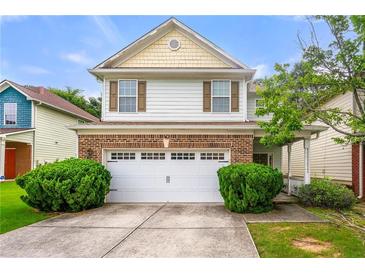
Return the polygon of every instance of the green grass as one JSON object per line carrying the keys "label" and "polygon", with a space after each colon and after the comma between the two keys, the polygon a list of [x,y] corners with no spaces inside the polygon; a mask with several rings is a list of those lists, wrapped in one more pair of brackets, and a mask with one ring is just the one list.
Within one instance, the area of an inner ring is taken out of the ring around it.
{"label": "green grass", "polygon": [[[341,211],[337,211],[329,209],[313,208],[306,208],[316,215],[330,222],[328,223],[281,223],[249,224],[248,226],[261,257],[272,258],[293,258],[297,257],[302,258],[325,257],[332,258],[336,257],[351,258],[365,258],[365,204],[357,204],[352,210]],[[320,241],[315,244],[309,242],[310,247],[315,248],[319,246],[326,247],[322,250],[314,250],[308,247],[308,239]],[[305,247],[298,247],[297,242],[307,244]]]}
{"label": "green grass", "polygon": [[0,234],[46,219],[50,217],[54,216],[54,214],[39,212],[25,204],[20,198],[21,194],[22,196],[26,192],[13,182],[5,182],[0,184]]}

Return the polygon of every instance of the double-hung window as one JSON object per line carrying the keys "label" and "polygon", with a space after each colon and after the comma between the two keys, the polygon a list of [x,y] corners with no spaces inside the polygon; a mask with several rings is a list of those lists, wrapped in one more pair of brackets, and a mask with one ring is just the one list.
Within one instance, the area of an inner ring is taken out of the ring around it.
{"label": "double-hung window", "polygon": [[137,81],[135,80],[120,80],[119,83],[119,112],[136,112],[137,92]]}
{"label": "double-hung window", "polygon": [[4,103],[4,124],[7,125],[16,125],[17,123],[17,103]]}
{"label": "double-hung window", "polygon": [[212,83],[212,112],[229,112],[230,110],[230,81],[228,80],[213,80]]}

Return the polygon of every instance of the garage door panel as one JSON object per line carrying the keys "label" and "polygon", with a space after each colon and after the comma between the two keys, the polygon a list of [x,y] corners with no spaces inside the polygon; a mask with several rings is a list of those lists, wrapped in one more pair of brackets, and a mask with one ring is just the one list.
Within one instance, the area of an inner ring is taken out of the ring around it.
{"label": "garage door panel", "polygon": [[[162,202],[166,201],[177,202],[223,202],[219,190],[217,172],[219,168],[228,164],[228,151],[204,152],[204,161],[201,157],[200,151],[188,151],[190,152],[178,151],[150,152],[136,151],[132,153],[134,159],[129,159],[129,154],[125,151],[114,151],[107,154],[108,161],[107,167],[112,174],[111,191],[108,197],[108,202]],[[113,152],[114,159],[110,159]],[[121,159],[116,159],[119,154]],[[127,160],[123,159],[127,154]]]}
{"label": "garage door panel", "polygon": [[163,190],[159,191],[114,191],[109,194],[109,200],[112,202],[163,202],[167,201],[174,202],[222,202],[222,199],[219,193],[214,191],[178,191],[170,191]]}

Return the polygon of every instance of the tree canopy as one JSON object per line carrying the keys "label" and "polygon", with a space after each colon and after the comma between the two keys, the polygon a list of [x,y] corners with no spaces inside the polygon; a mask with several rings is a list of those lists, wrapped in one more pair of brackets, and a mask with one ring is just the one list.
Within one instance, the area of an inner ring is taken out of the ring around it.
{"label": "tree canopy", "polygon": [[[275,64],[276,73],[272,76],[262,80],[262,84],[258,89],[258,93],[262,98],[263,107],[258,108],[256,113],[260,115],[272,114],[272,120],[258,123],[267,134],[259,141],[268,146],[275,144],[280,145],[294,141],[294,132],[303,129],[304,125],[319,121],[339,132],[343,137],[333,140],[338,143],[356,143],[365,140],[365,16],[318,16],[307,19],[312,30],[309,42],[298,36],[302,51],[301,61],[292,66],[288,64]],[[354,109],[341,109],[327,106],[326,102],[338,95],[346,93],[352,92],[354,100]],[[313,20],[322,20],[326,23],[333,38],[327,47],[322,48],[318,38]]]}
{"label": "tree canopy", "polygon": [[70,87],[66,87],[66,89],[48,88],[49,91],[59,96],[75,105],[91,114],[96,117],[100,118],[101,116],[101,97],[96,97],[98,98],[92,97],[86,98],[83,94],[83,90],[79,89],[74,89]]}

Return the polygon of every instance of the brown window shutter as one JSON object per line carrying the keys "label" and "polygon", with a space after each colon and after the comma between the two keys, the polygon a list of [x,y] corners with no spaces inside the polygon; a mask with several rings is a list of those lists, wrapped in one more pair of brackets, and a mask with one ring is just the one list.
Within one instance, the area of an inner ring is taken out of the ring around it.
{"label": "brown window shutter", "polygon": [[211,82],[209,81],[204,81],[203,84],[203,111],[206,112],[211,112]]}
{"label": "brown window shutter", "polygon": [[237,81],[232,81],[231,84],[231,112],[239,112],[239,82]]}
{"label": "brown window shutter", "polygon": [[109,111],[114,112],[118,111],[118,82],[116,81],[110,81],[109,94]]}
{"label": "brown window shutter", "polygon": [[146,81],[138,81],[138,112],[146,112]]}

